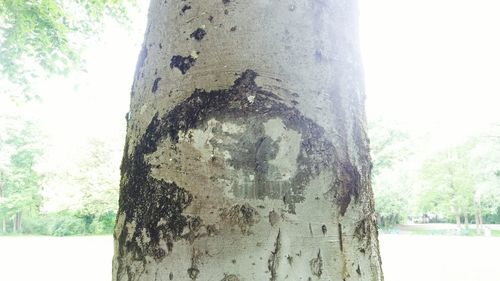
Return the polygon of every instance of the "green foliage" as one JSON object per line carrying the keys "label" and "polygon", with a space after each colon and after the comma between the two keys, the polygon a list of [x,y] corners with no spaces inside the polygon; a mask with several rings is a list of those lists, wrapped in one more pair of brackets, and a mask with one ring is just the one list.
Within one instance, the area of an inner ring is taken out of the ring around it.
{"label": "green foliage", "polygon": [[384,169],[389,169],[408,158],[412,153],[410,140],[411,141],[409,134],[398,128],[393,124],[387,124],[387,121],[383,120],[377,120],[370,123],[369,129],[370,137],[370,144],[373,166],[372,173],[376,176]]}
{"label": "green foliage", "polygon": [[24,216],[28,216],[34,213],[38,213],[40,207],[42,203],[42,198],[40,192],[40,184],[42,177],[35,169],[36,162],[42,151],[38,146],[37,139],[39,139],[36,127],[33,123],[27,122],[20,122],[21,128],[13,127],[6,130],[6,138],[0,140],[0,147],[4,153],[9,154],[7,159],[0,168],[0,187],[2,192],[0,200],[0,219],[10,220],[17,214],[24,214]]}
{"label": "green foliage", "polygon": [[404,222],[410,211],[410,203],[409,198],[410,190],[412,186],[410,170],[406,163],[412,153],[410,137],[407,133],[393,125],[388,124],[382,120],[379,120],[370,124],[371,153],[373,162],[372,180],[376,203],[375,205],[380,227],[387,228]]}
{"label": "green foliage", "polygon": [[104,214],[99,217],[93,217],[90,222],[78,212],[64,211],[60,212],[34,215],[24,219],[22,233],[25,234],[32,234],[56,236],[86,235],[97,234],[111,234],[113,231],[116,214],[114,211]]}
{"label": "green foliage", "polygon": [[83,38],[94,36],[105,16],[111,16],[123,22],[127,20],[127,7],[135,2],[135,0],[77,0],[73,1],[49,0],[1,0],[0,5],[0,74],[11,81],[26,86],[32,77],[39,76],[45,72],[63,75],[80,64],[79,47]]}
{"label": "green foliage", "polygon": [[422,177],[427,181],[427,186],[422,193],[419,207],[422,211],[440,213],[450,217],[462,214],[469,214],[473,212],[474,208],[474,198],[476,185],[474,176],[472,173],[468,152],[470,148],[469,144],[452,148],[436,154],[431,158],[424,162],[422,169]]}

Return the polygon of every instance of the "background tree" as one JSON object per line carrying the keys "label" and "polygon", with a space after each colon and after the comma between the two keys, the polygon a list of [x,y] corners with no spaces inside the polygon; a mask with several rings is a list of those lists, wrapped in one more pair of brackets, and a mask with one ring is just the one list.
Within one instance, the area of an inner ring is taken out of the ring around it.
{"label": "background tree", "polygon": [[[423,201],[423,209],[441,212],[448,216],[453,216],[458,227],[461,228],[461,218],[463,215],[466,226],[468,226],[468,221],[469,215],[473,214],[474,206],[474,197],[476,189],[476,183],[470,165],[468,152],[470,147],[463,145],[439,153],[424,163],[422,170],[423,176],[429,186],[422,197]],[[431,202],[434,206],[429,206]]]}
{"label": "background tree", "polygon": [[40,187],[41,175],[36,171],[35,167],[38,156],[41,154],[41,149],[37,147],[36,136],[37,135],[36,128],[33,123],[24,123],[22,129],[18,131],[12,130],[5,132],[8,137],[4,139],[1,145],[2,149],[6,153],[11,153],[8,157],[9,161],[2,167],[1,172],[0,184],[2,188],[2,192],[0,208],[0,217],[2,217],[3,223],[2,231],[6,231],[7,226],[10,222],[12,232],[20,232],[22,229],[23,216],[31,216],[38,213],[42,200],[40,193]]}
{"label": "background tree", "polygon": [[392,227],[398,224],[405,223],[408,216],[412,215],[413,196],[416,186],[414,162],[416,162],[411,160],[415,153],[414,145],[415,139],[398,125],[382,119],[379,119],[370,121],[370,131],[369,129],[371,154],[373,159],[372,181],[376,202],[376,210],[380,226],[385,227]]}

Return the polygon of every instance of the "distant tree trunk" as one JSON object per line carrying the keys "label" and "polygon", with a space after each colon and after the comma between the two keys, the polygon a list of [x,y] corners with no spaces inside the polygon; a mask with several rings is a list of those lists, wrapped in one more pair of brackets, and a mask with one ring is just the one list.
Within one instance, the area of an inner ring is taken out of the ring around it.
{"label": "distant tree trunk", "polygon": [[453,206],[453,211],[455,215],[456,224],[459,231],[461,228],[461,215],[458,209],[454,207]]}
{"label": "distant tree trunk", "polygon": [[371,166],[365,120],[363,82],[357,34],[357,14],[355,1],[335,0],[289,1],[151,1],[149,21],[133,84],[122,173],[119,207],[115,231],[115,254],[113,262],[113,280],[177,280],[246,281],[319,280],[383,281],[370,177]]}
{"label": "distant tree trunk", "polygon": [[479,215],[478,213],[479,217],[479,220],[480,228],[483,229],[483,220],[482,211],[482,207],[483,206],[479,205]]}
{"label": "distant tree trunk", "polygon": [[21,214],[22,214],[19,210],[15,215],[13,219],[13,232],[16,233],[21,231]]}
{"label": "distant tree trunk", "polygon": [[[2,217],[2,232],[5,233],[7,232],[6,218],[4,217]],[[3,197],[4,199],[4,193],[3,186],[0,182],[0,201]]]}
{"label": "distant tree trunk", "polygon": [[468,215],[466,212],[464,215],[464,219],[465,229],[469,229],[469,222]]}
{"label": "distant tree trunk", "polygon": [[480,234],[481,232],[480,226],[479,211],[477,207],[476,209],[475,218],[476,226],[476,230],[477,234]]}

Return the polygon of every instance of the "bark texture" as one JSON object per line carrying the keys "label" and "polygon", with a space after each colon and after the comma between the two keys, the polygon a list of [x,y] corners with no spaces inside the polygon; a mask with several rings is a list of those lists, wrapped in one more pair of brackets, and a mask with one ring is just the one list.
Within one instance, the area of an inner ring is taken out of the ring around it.
{"label": "bark texture", "polygon": [[115,232],[115,254],[113,262],[113,280],[213,280],[217,281],[288,280],[383,280],[370,179],[371,164],[366,133],[363,86],[357,35],[357,11],[353,1],[341,0],[284,1],[258,0],[253,1],[221,0],[206,1],[152,0],[150,8],[149,21],[133,84],[121,181],[120,205]]}

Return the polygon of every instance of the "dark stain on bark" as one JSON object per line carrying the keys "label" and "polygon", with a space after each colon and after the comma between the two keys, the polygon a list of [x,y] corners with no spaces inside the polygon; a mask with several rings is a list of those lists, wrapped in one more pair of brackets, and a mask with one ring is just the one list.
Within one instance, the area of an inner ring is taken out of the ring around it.
{"label": "dark stain on bark", "polygon": [[153,83],[151,91],[153,92],[151,93],[156,93],[157,89],[158,91],[158,87],[159,81],[162,79],[159,77],[155,79]]}
{"label": "dark stain on bark", "polygon": [[310,267],[312,274],[318,277],[320,279],[323,272],[323,262],[320,250],[319,248],[317,256],[310,260]]}
{"label": "dark stain on bark", "polygon": [[206,34],[206,32],[205,30],[201,28],[197,28],[195,31],[190,34],[190,37],[193,38],[198,41],[201,41]]}
{"label": "dark stain on bark", "polygon": [[196,60],[195,58],[194,58],[190,55],[185,57],[178,55],[174,55],[171,59],[170,68],[173,69],[174,67],[179,69],[183,75],[193,66]]}
{"label": "dark stain on bark", "polygon": [[321,228],[322,228],[322,231],[323,235],[326,235],[327,231],[327,229],[326,225],[323,224]]}
{"label": "dark stain on bark", "polygon": [[186,10],[192,9],[191,8],[191,6],[187,4],[185,4],[181,9],[182,14],[184,14]]}
{"label": "dark stain on bark", "polygon": [[358,265],[356,271],[359,276],[363,275],[361,273],[361,272],[359,264]]}
{"label": "dark stain on bark", "polygon": [[231,33],[232,32],[236,31],[237,27],[238,26],[234,26],[230,28]]}
{"label": "dark stain on bark", "polygon": [[268,260],[268,269],[271,275],[270,277],[270,281],[276,281],[277,279],[277,269],[279,266],[281,247],[281,234],[280,230],[279,230],[276,238],[273,251],[271,251],[271,254]]}

